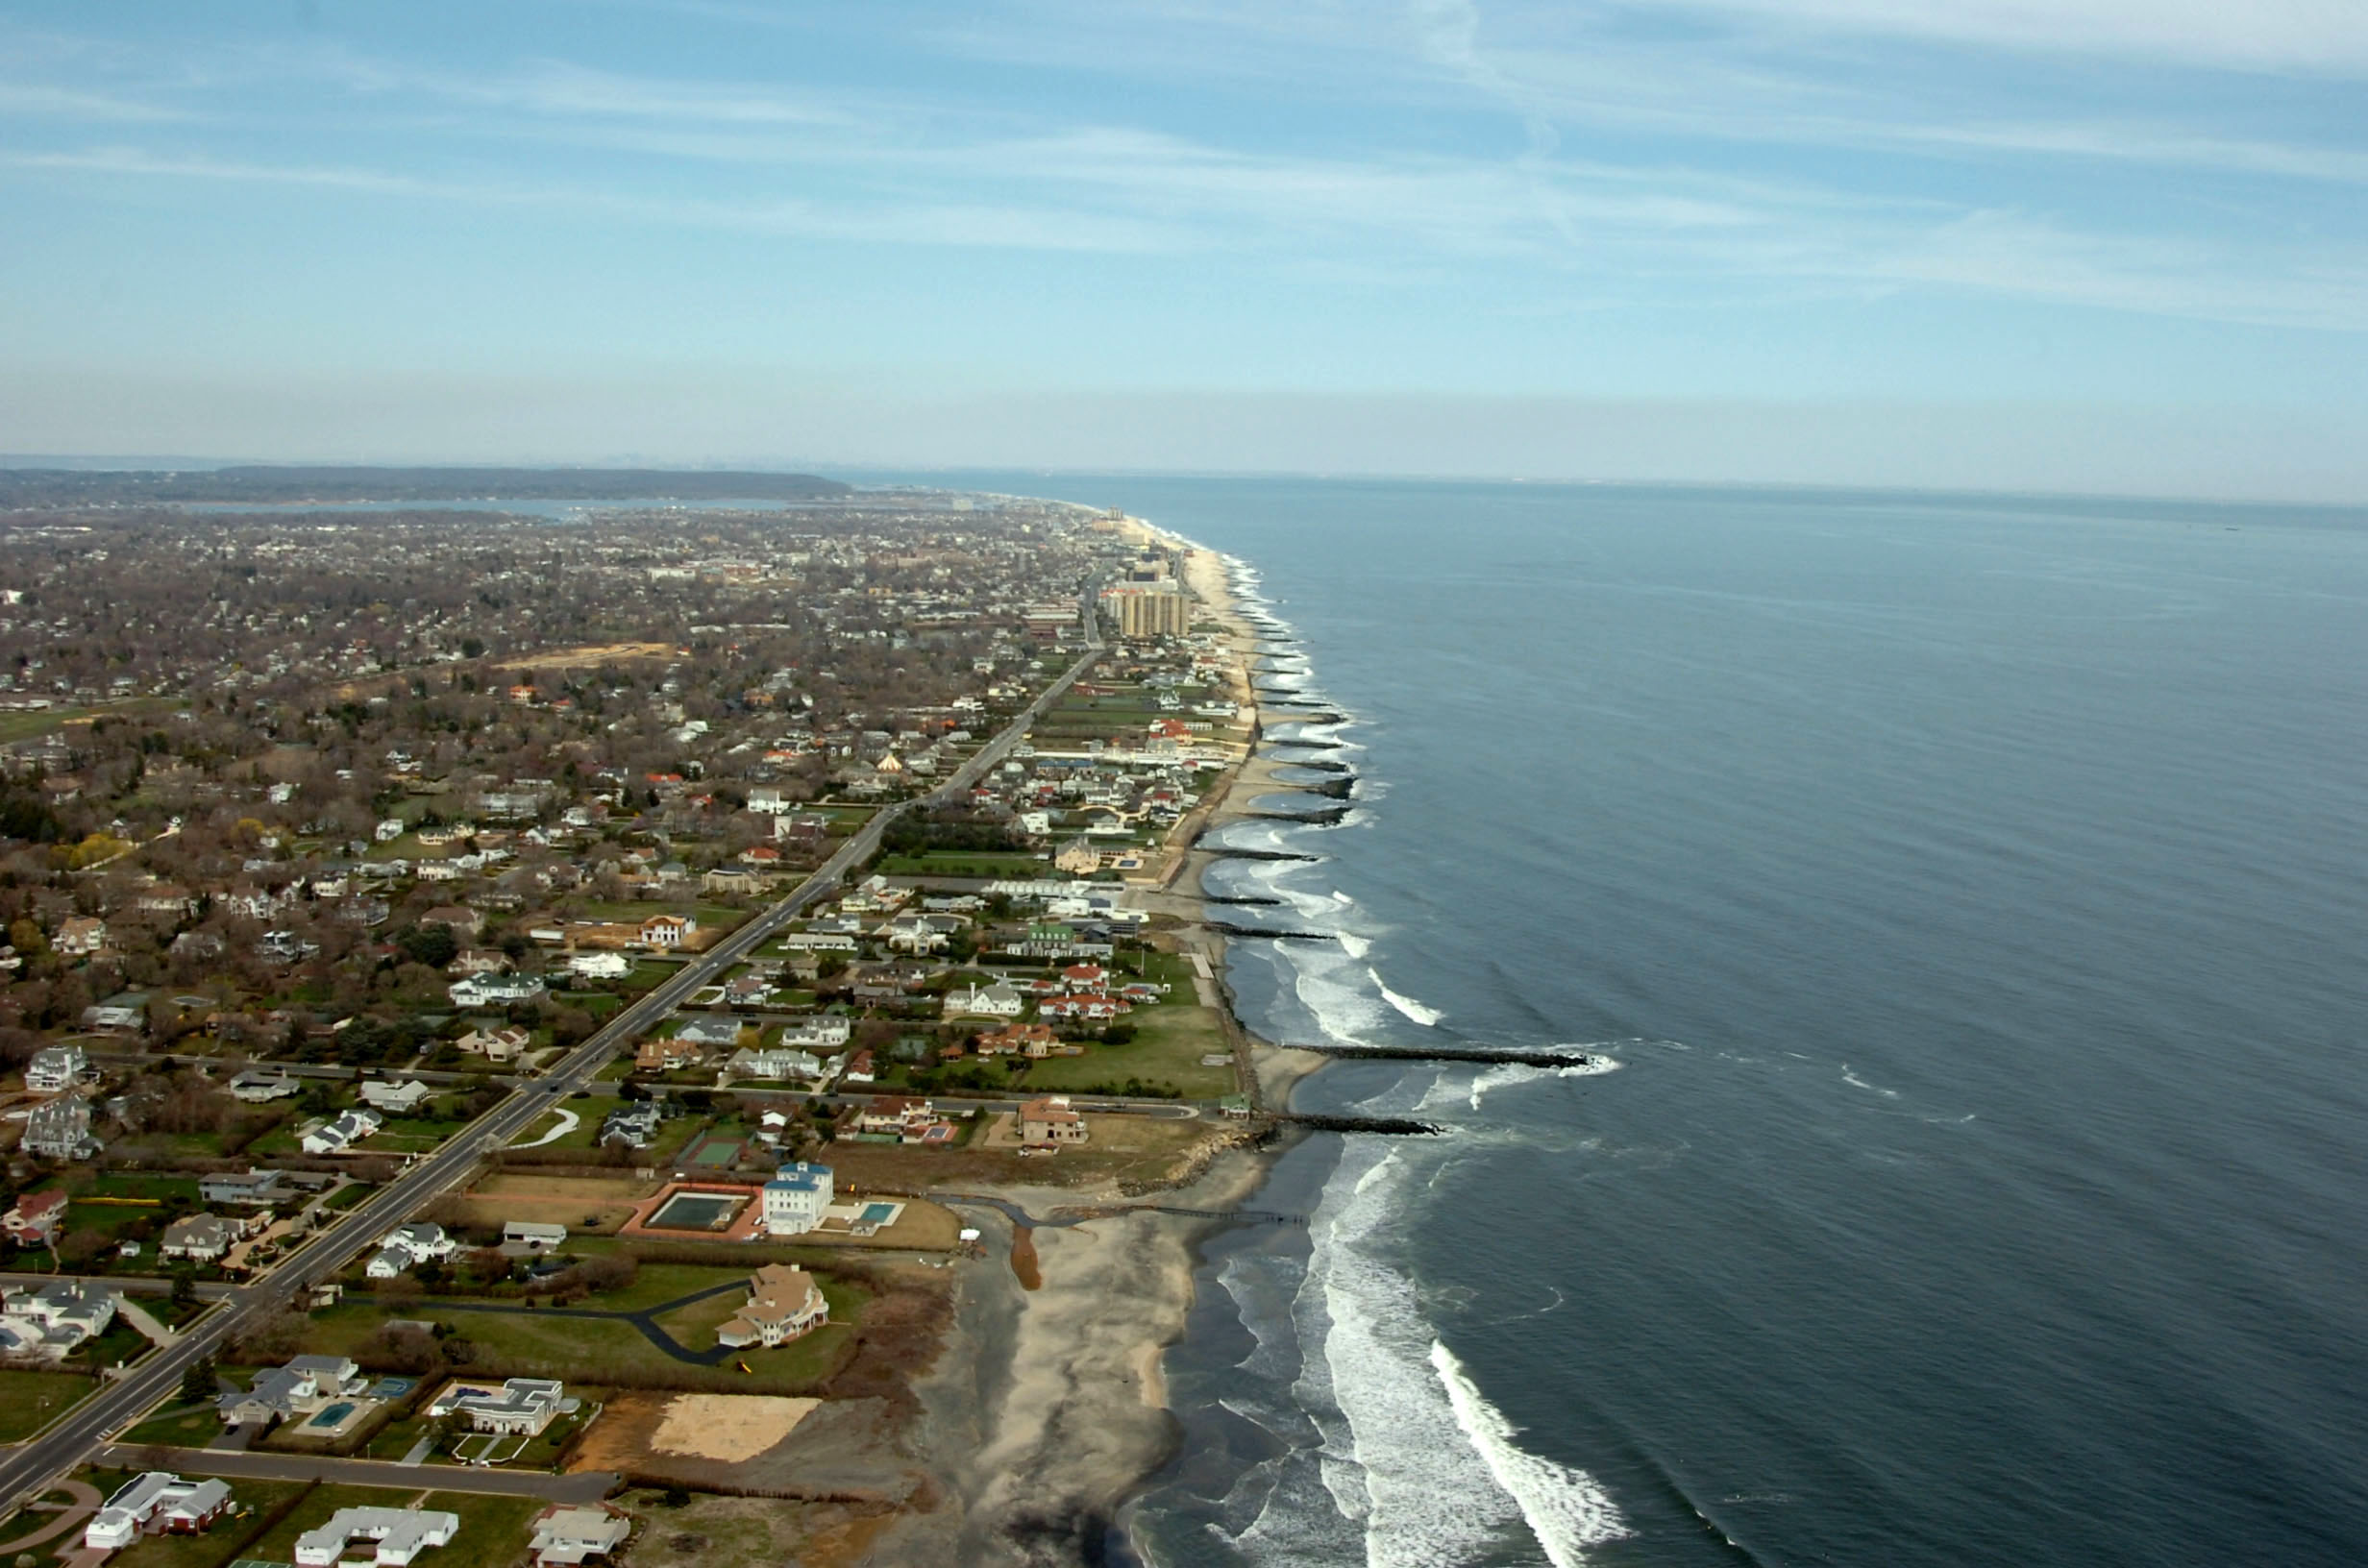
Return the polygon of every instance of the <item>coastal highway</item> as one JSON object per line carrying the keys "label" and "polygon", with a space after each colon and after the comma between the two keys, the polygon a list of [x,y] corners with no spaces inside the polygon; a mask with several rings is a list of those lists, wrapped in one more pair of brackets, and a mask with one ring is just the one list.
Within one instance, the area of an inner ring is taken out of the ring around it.
{"label": "coastal highway", "polygon": [[483,1155],[514,1139],[553,1106],[590,1082],[610,1060],[699,989],[712,983],[871,856],[888,821],[904,811],[951,799],[1002,761],[1048,707],[1099,657],[1101,650],[1091,584],[1080,600],[1087,646],[1082,655],[927,798],[882,809],[791,894],[697,957],[572,1051],[541,1078],[521,1085],[500,1105],[460,1131],[298,1249],[261,1280],[229,1290],[219,1305],[169,1345],[159,1349],[0,1459],[0,1519],[16,1510],[90,1455],[106,1438],[179,1388],[185,1370],[272,1315],[300,1301],[305,1291],[434,1197],[463,1183]]}

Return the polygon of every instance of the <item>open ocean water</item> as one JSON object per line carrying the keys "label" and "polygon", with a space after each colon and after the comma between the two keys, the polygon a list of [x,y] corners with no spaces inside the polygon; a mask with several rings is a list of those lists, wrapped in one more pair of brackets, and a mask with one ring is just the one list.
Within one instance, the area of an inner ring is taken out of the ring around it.
{"label": "open ocean water", "polygon": [[1454,1125],[1441,1140],[1318,1137],[1290,1153],[1256,1204],[1312,1214],[1307,1231],[1246,1230],[1209,1245],[1190,1334],[1167,1358],[1186,1444],[1124,1520],[1128,1550],[1157,1564],[2302,1564],[2368,1562],[2368,518],[2304,510],[1875,495],[1448,484],[1003,477],[944,480],[1121,505],[1233,556],[1278,637],[1270,683],[1335,705],[1348,723],[1278,732],[1359,772],[1357,809],[1338,826],[1242,823],[1227,842],[1319,858],[1222,863],[1213,891],[1280,898],[1275,922],[1330,940],[1235,943],[1230,962],[1246,1019],[1274,1040],[1601,1045],[1615,1071],[1344,1063],[1301,1086],[1302,1108],[1415,1111]]}

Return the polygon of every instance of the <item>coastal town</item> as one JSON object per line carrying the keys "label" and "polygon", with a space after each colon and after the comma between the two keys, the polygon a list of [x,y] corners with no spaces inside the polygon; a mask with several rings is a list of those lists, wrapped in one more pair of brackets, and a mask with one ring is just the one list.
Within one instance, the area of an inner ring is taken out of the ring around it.
{"label": "coastal town", "polygon": [[1180,1228],[1145,1196],[1235,1182],[1288,1058],[1245,1038],[1225,1007],[1221,943],[1198,915],[1193,844],[1238,802],[1260,728],[1249,649],[1218,560],[1115,512],[1012,498],[851,491],[821,481],[777,504],[584,505],[563,518],[489,508],[178,505],[73,487],[0,514],[0,1543],[39,1568],[542,1564],[923,1560],[958,1540],[1095,1531],[1132,1475],[1031,1464],[1058,1413],[1090,1397],[1139,1459],[1159,1445],[1156,1351],[1189,1301]]}

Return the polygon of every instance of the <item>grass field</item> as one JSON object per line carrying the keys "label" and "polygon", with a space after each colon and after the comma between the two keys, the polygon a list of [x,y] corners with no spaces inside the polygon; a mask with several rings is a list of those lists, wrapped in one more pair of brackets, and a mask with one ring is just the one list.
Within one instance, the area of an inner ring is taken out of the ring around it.
{"label": "grass field", "polygon": [[202,1447],[222,1432],[222,1424],[211,1404],[185,1405],[175,1402],[146,1418],[124,1434],[121,1441],[127,1444],[158,1444],[169,1446]]}
{"label": "grass field", "polygon": [[[672,1375],[693,1387],[713,1374],[706,1368],[682,1363],[654,1344],[630,1321],[571,1317],[534,1309],[497,1312],[453,1311],[428,1299],[396,1306],[355,1300],[314,1314],[308,1347],[320,1354],[353,1354],[391,1316],[445,1322],[479,1348],[476,1368],[498,1368],[505,1375],[552,1376],[573,1383],[598,1383],[607,1379],[662,1386]],[[826,1280],[823,1287],[836,1316],[850,1319],[778,1350],[751,1357],[747,1392],[801,1393],[834,1370],[851,1351],[852,1322],[867,1298],[862,1287]],[[743,1267],[647,1264],[633,1285],[607,1296],[588,1299],[580,1306],[604,1311],[642,1311],[707,1286],[743,1284],[755,1264]],[[713,1327],[731,1316],[745,1297],[735,1288],[660,1319],[687,1350],[702,1351],[713,1345]]]}
{"label": "grass field", "polygon": [[66,1373],[9,1369],[0,1371],[0,1442],[19,1442],[88,1395],[98,1385],[91,1378]]}

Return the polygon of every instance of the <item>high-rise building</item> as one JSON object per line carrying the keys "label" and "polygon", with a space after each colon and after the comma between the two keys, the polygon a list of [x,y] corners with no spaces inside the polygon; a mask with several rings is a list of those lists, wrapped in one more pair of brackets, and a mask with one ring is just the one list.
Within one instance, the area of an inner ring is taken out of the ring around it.
{"label": "high-rise building", "polygon": [[1109,589],[1102,599],[1117,623],[1120,637],[1127,639],[1149,639],[1183,635],[1189,632],[1193,600],[1175,583],[1129,584]]}

